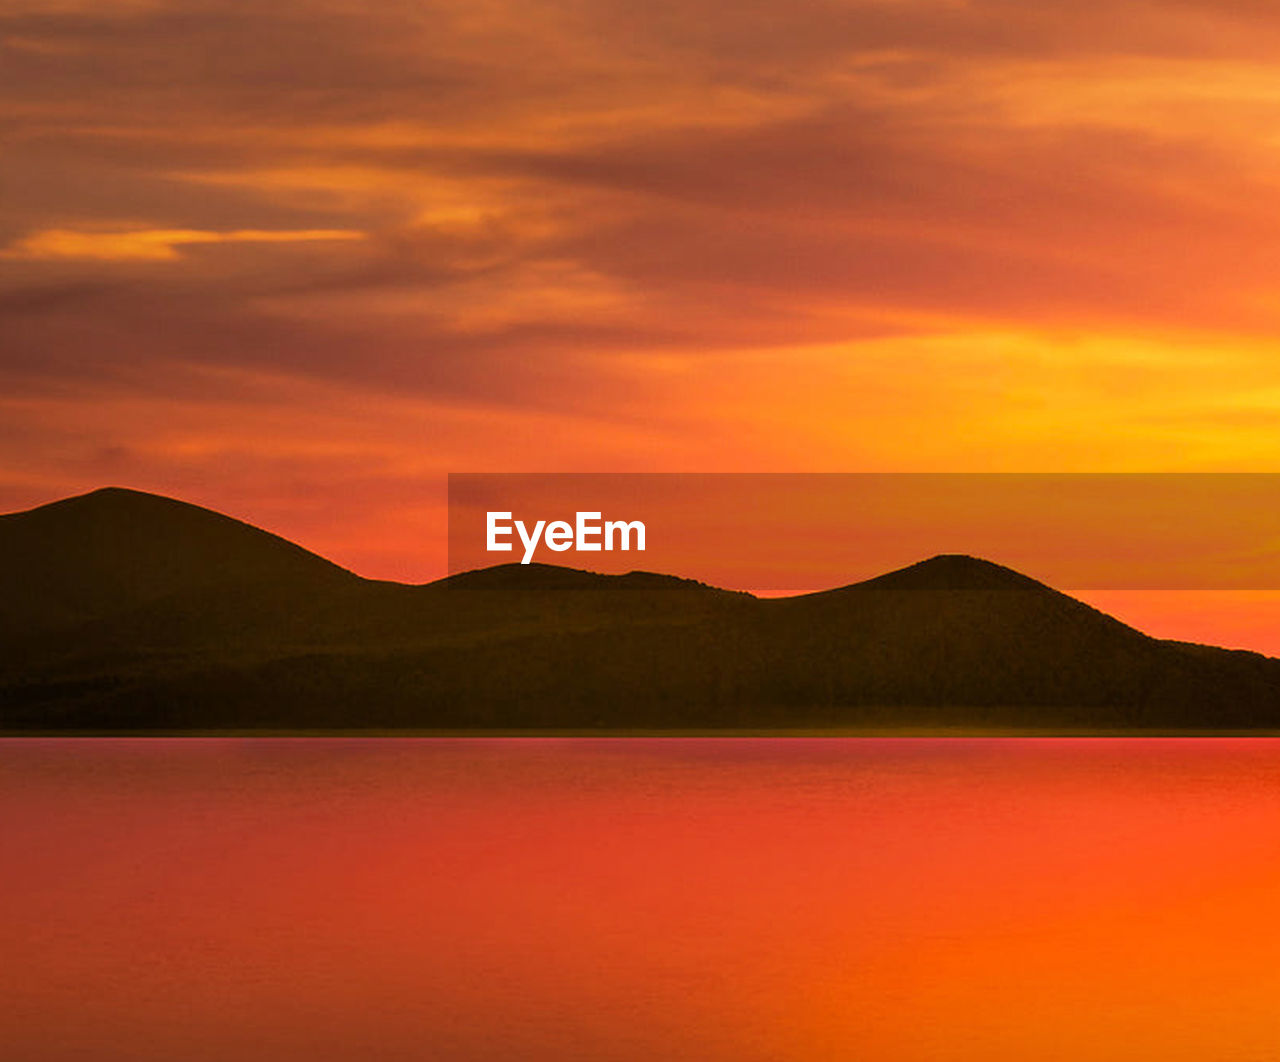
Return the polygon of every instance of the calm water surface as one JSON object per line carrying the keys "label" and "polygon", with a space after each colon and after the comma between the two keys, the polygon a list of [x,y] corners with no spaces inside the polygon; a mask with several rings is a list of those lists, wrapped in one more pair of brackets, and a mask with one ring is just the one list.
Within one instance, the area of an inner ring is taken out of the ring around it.
{"label": "calm water surface", "polygon": [[1095,1062],[1140,1059],[1261,1062],[1280,1055],[1280,741],[1265,739],[33,739],[0,741],[0,1055],[15,1062],[345,1062],[357,1060],[700,1060],[746,1062]]}

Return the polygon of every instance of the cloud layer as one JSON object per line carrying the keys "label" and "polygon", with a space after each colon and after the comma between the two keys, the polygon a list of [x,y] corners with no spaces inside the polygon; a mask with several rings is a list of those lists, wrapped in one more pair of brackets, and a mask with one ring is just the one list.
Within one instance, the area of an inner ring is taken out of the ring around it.
{"label": "cloud layer", "polygon": [[[0,17],[5,167],[0,205],[0,500],[7,509],[112,481],[170,491],[260,520],[372,573],[424,578],[439,566],[438,475],[447,470],[583,469],[1273,469],[1280,454],[1277,294],[1280,16],[1267,4],[877,0],[773,3],[453,0],[380,3],[14,0]],[[353,511],[337,519],[314,499],[340,496]]]}

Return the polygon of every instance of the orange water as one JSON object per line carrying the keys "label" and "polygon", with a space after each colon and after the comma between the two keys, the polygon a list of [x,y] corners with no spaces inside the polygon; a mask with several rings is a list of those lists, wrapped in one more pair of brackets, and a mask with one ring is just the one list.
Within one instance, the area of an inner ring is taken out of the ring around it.
{"label": "orange water", "polygon": [[1003,1062],[1007,1060],[1259,1062],[1280,1057],[1280,742],[1266,739],[708,739],[26,740],[0,741],[0,1057],[15,1062],[231,1062],[235,1060],[769,1060],[773,1062]]}

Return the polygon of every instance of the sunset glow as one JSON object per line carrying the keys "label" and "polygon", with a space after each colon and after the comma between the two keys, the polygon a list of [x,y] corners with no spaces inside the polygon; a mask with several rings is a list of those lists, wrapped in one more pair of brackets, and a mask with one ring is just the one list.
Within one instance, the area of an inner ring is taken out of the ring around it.
{"label": "sunset glow", "polygon": [[[0,210],[0,511],[16,510],[111,483],[175,495],[265,526],[368,576],[420,581],[445,573],[444,479],[448,471],[1275,471],[1280,460],[1280,299],[1276,265],[1280,234],[1280,15],[1264,5],[1195,0],[1108,3],[919,0],[775,3],[453,0],[362,5],[332,0],[246,5],[217,0],[9,0],[0,16],[5,171]],[[1267,626],[1223,612],[1221,624],[1189,623],[1187,634],[1212,641]]]}

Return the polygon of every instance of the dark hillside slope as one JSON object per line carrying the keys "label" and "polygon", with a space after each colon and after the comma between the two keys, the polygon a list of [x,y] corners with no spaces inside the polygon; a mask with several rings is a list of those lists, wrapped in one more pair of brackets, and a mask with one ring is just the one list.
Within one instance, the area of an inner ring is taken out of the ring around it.
{"label": "dark hillside slope", "polygon": [[271,534],[198,507],[132,491],[107,490],[0,520],[0,720],[0,727],[38,729],[469,727],[666,727],[951,726],[1212,728],[1280,728],[1280,660],[1153,639],[1012,569],[967,556],[942,556],[845,588],[785,599],[763,600],[652,572],[607,576],[544,565],[501,565],[417,587],[364,580]]}
{"label": "dark hillside slope", "polygon": [[150,602],[203,589],[248,585],[287,586],[298,592],[308,587],[333,586],[356,577],[328,561],[280,537],[201,507],[161,496],[120,488],[106,488],[23,512],[0,516],[0,635],[80,625],[95,618],[123,613]]}
{"label": "dark hillside slope", "polygon": [[769,602],[753,622],[760,677],[770,702],[832,706],[934,706],[916,714],[921,721],[1029,725],[1025,706],[1037,706],[1032,715],[1046,725],[1111,726],[1238,726],[1247,720],[1280,722],[1280,663],[1255,654],[1208,649],[1198,653],[1183,644],[1153,639],[1079,601],[1002,566],[970,557],[942,556],[842,589]]}

